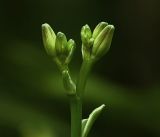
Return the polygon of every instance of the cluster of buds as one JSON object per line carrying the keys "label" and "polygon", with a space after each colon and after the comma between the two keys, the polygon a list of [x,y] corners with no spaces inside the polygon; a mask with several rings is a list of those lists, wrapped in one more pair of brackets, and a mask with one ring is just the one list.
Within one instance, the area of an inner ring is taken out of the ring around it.
{"label": "cluster of buds", "polygon": [[96,61],[106,54],[110,47],[114,31],[114,26],[109,24],[105,22],[102,22],[97,25],[93,31],[93,33],[88,25],[83,26],[81,30],[82,50],[83,63],[82,63],[78,79],[76,85],[73,81],[70,75],[69,67],[68,66],[72,58],[75,47],[75,42],[71,39],[67,41],[67,39],[64,33],[58,31],[57,35],[56,35],[50,26],[46,23],[42,25],[42,31],[43,43],[47,53],[56,63],[61,71],[63,83],[67,95],[69,96],[71,109],[71,137],[87,137],[87,136],[93,125],[93,124],[102,111],[105,106],[106,105],[102,105],[94,110],[89,116],[87,119],[82,119],[82,99],[88,75],[95,61]]}
{"label": "cluster of buds", "polygon": [[100,22],[95,28],[93,32],[93,33],[88,25],[83,26],[81,30],[82,49],[82,55],[84,60],[91,60],[89,59],[97,60],[105,54],[106,54],[110,47],[114,31],[114,29],[115,29],[113,25],[109,25],[109,24],[105,22]]}
{"label": "cluster of buds", "polygon": [[46,51],[49,56],[51,56],[58,66],[62,74],[63,83],[68,95],[72,95],[75,94],[76,87],[74,82],[72,80],[69,73],[68,65],[70,62],[72,58],[75,47],[75,43],[74,40],[71,39],[67,41],[67,39],[64,33],[60,32],[57,33],[57,36],[49,25],[45,23],[45,24],[42,25],[42,33],[43,43]]}
{"label": "cluster of buds", "polygon": [[60,32],[57,33],[57,36],[49,25],[45,23],[45,24],[42,25],[42,33],[43,43],[47,53],[48,53],[48,55],[52,57],[57,64],[61,70],[65,70],[68,66],[68,65],[70,62],[72,58],[75,47],[75,43],[74,40],[70,39],[68,42],[67,39],[64,33]]}
{"label": "cluster of buds", "polygon": [[[54,32],[50,26],[46,23],[42,25],[42,33],[43,43],[47,53],[54,60],[58,66],[62,74],[64,86],[67,91],[68,91],[67,94],[71,95],[76,94],[76,87],[70,76],[69,71],[68,65],[70,62],[72,58],[75,48],[75,44],[74,40],[71,39],[67,41],[67,39],[64,33],[60,32],[57,33],[57,36]],[[96,61],[101,57],[109,50],[111,43],[114,31],[114,26],[109,24],[105,22],[100,22],[95,28],[93,32],[93,33],[88,25],[83,26],[81,30],[82,50],[82,55],[84,62],[87,62],[84,67],[82,64],[82,69],[86,70],[81,74],[87,76],[88,70],[89,72],[90,68],[89,66],[93,64],[91,63]],[[82,79],[81,84],[85,85],[85,80],[83,81]],[[85,78],[85,77],[86,76],[82,77]]]}

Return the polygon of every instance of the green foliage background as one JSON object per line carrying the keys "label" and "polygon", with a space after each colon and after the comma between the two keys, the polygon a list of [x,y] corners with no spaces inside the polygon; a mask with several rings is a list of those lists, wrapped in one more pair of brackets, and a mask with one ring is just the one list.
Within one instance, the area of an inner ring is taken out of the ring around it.
{"label": "green foliage background", "polygon": [[55,65],[46,54],[42,45],[41,32],[41,24],[46,22],[50,24],[56,32],[61,31],[65,33],[68,38],[72,38],[76,40],[77,46],[75,57],[70,65],[75,81],[81,62],[81,56],[80,49],[81,45],[80,36],[80,30],[82,25],[89,24],[92,29],[101,21],[105,21],[115,25],[116,29],[111,48],[107,55],[100,61],[96,65],[93,70],[88,82],[84,102],[83,117],[86,118],[93,109],[103,103],[107,106],[105,111],[97,121],[92,130],[90,136],[95,137],[118,137],[160,137],[160,75],[159,32],[158,30],[160,13],[159,6],[159,2],[155,0],[116,0],[37,0],[8,0],[10,1],[1,0],[0,9],[0,64],[0,137],[60,137],[64,136],[69,137],[70,133],[70,120],[69,105],[62,86],[61,77]]}

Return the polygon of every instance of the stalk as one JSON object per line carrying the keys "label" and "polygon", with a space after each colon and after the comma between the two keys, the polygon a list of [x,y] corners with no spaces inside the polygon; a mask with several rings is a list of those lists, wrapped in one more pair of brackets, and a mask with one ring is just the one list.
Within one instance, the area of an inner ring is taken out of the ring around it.
{"label": "stalk", "polygon": [[93,62],[91,61],[83,61],[80,71],[78,80],[77,85],[76,92],[77,94],[70,97],[70,101],[71,117],[71,137],[81,137],[81,128],[82,124],[81,126],[82,116],[82,96],[84,92],[87,79],[89,73],[91,69]]}
{"label": "stalk", "polygon": [[82,102],[80,98],[76,96],[72,96],[70,99],[70,103],[71,115],[71,137],[81,137],[81,128],[82,112]]}
{"label": "stalk", "polygon": [[84,60],[81,67],[78,80],[77,85],[77,95],[80,96],[81,99],[84,93],[85,89],[85,88],[89,73],[91,70],[93,63],[93,61],[91,60]]}

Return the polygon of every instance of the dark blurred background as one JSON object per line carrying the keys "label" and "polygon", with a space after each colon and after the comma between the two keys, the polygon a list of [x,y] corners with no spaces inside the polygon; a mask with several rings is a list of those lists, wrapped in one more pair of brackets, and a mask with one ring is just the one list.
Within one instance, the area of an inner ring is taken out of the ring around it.
{"label": "dark blurred background", "polygon": [[75,81],[81,62],[81,55],[80,50],[81,46],[80,35],[80,30],[82,25],[89,24],[92,29],[101,21],[106,21],[111,24],[115,25],[116,29],[111,48],[107,55],[95,65],[88,82],[84,101],[83,112],[83,117],[86,118],[93,109],[104,103],[107,105],[106,109],[101,116],[96,122],[89,136],[94,137],[160,137],[160,60],[159,28],[160,20],[160,5],[158,0],[64,0],[1,0],[0,3],[0,93],[0,137],[70,137],[70,118],[69,105],[62,86],[61,76],[56,66],[46,54],[43,47],[41,35],[41,24],[47,22],[52,26],[55,32],[61,31],[65,33],[67,37],[76,40],[77,46],[76,52],[70,67]]}

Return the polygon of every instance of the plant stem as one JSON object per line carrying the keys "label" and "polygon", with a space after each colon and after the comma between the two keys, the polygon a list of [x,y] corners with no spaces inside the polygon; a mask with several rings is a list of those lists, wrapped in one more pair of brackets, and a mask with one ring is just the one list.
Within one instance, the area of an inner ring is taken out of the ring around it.
{"label": "plant stem", "polygon": [[76,96],[71,96],[70,99],[71,117],[71,137],[81,137],[81,128],[82,112],[82,102],[80,98],[75,95]]}
{"label": "plant stem", "polygon": [[78,80],[77,85],[77,95],[80,96],[81,99],[84,93],[87,80],[88,76],[89,73],[94,62],[92,60],[86,61],[84,60],[81,67]]}
{"label": "plant stem", "polygon": [[90,71],[93,64],[93,61],[83,61],[80,71],[80,72],[77,84],[76,93],[78,94],[71,96],[70,97],[71,116],[71,137],[81,137],[81,128],[82,124],[81,126],[82,118],[82,96],[84,92],[85,87],[88,75]]}

